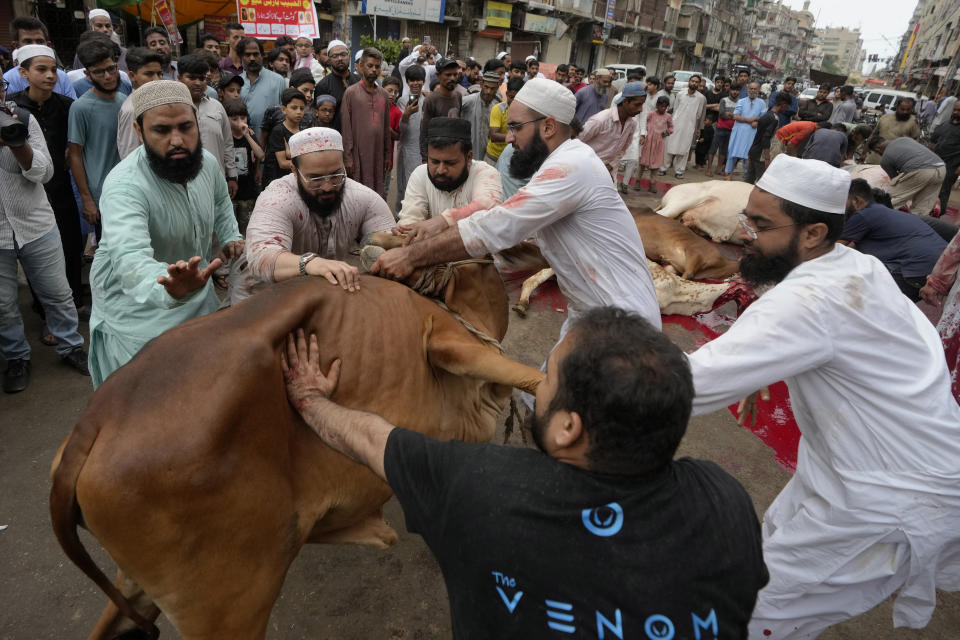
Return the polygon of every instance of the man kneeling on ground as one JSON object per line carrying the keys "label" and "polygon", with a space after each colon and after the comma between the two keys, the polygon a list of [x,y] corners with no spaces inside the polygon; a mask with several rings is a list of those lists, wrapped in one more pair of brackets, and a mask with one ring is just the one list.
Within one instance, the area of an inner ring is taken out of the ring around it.
{"label": "man kneeling on ground", "polygon": [[408,530],[421,534],[437,558],[447,584],[454,638],[542,637],[553,631],[615,637],[698,637],[744,637],[758,591],[769,579],[761,554],[760,530],[750,497],[739,483],[712,462],[673,458],[689,419],[694,391],[690,369],[683,352],[640,316],[610,306],[585,311],[550,356],[532,419],[533,438],[540,450],[452,441],[442,442],[390,424],[378,416],[341,407],[328,400],[336,387],[341,367],[359,366],[356,362],[335,360],[326,376],[320,369],[316,336],[289,336],[283,369],[290,401],[325,443],[367,467],[390,484],[404,510]]}

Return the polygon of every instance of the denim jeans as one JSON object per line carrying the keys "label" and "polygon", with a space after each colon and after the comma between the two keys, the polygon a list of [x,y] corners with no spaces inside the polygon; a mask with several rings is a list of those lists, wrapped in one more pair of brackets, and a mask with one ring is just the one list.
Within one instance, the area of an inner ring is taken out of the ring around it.
{"label": "denim jeans", "polygon": [[48,330],[57,338],[57,353],[64,355],[84,342],[78,331],[78,315],[65,274],[64,257],[58,229],[53,227],[41,237],[21,247],[15,242],[15,249],[0,249],[0,352],[6,360],[15,359],[29,359],[30,347],[24,333],[24,326],[18,304],[17,264],[19,260],[37,297],[44,309]]}

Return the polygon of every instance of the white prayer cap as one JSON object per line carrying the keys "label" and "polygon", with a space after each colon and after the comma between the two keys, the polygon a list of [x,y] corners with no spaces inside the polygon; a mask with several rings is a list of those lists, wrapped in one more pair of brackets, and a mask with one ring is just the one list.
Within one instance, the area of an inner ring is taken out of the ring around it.
{"label": "white prayer cap", "polygon": [[576,109],[576,100],[574,94],[565,86],[557,82],[543,78],[535,78],[527,81],[517,94],[515,100],[544,115],[552,117],[560,123],[569,124],[575,115]]}
{"label": "white prayer cap", "polygon": [[313,39],[312,35],[309,34],[309,32],[300,32],[296,38],[294,40],[298,40],[302,38],[305,39],[309,40],[312,45]]}
{"label": "white prayer cap", "polygon": [[532,55],[529,55],[525,58],[525,62],[528,62],[532,60],[537,60],[536,56]]}
{"label": "white prayer cap", "polygon": [[110,15],[106,10],[98,8],[90,10],[88,14],[88,21],[92,21],[95,17],[101,17],[110,19]]}
{"label": "white prayer cap", "polygon": [[851,181],[849,172],[834,167],[820,160],[802,159],[780,153],[771,163],[759,181],[756,183],[756,187],[790,202],[819,211],[845,215],[847,199]]}
{"label": "white prayer cap", "polygon": [[46,56],[56,60],[56,54],[50,47],[43,45],[26,45],[14,51],[13,58],[17,63],[22,65],[25,61],[38,56]]}
{"label": "white prayer cap", "polygon": [[11,54],[11,58],[14,63],[19,63],[19,58],[20,48],[18,48],[13,50]]}
{"label": "white prayer cap", "polygon": [[349,51],[349,48],[343,41],[334,39],[336,40],[332,40],[328,43],[327,50],[328,55],[330,50],[337,46],[342,46]]}
{"label": "white prayer cap", "polygon": [[355,62],[360,60],[363,53],[363,50],[361,50],[357,52],[354,57]]}
{"label": "white prayer cap", "polygon": [[331,150],[343,151],[343,147],[341,134],[333,129],[322,127],[312,127],[294,134],[288,141],[291,159],[309,153]]}
{"label": "white prayer cap", "polygon": [[504,51],[497,54],[496,58],[499,60],[502,60],[506,55],[507,57],[508,53]]}
{"label": "white prayer cap", "polygon": [[183,82],[167,80],[156,80],[140,86],[130,96],[132,103],[135,119],[146,111],[155,107],[173,104],[186,104],[194,107],[192,98],[189,90]]}
{"label": "white prayer cap", "polygon": [[603,77],[612,76],[612,72],[606,68],[598,68],[593,72],[595,76],[599,77]]}

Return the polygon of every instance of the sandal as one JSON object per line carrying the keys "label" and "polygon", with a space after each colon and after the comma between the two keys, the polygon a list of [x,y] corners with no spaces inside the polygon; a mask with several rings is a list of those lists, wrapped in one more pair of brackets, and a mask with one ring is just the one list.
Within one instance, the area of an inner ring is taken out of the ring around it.
{"label": "sandal", "polygon": [[57,340],[55,336],[51,333],[49,331],[46,325],[43,325],[40,336],[40,341],[43,345],[48,346],[57,346]]}

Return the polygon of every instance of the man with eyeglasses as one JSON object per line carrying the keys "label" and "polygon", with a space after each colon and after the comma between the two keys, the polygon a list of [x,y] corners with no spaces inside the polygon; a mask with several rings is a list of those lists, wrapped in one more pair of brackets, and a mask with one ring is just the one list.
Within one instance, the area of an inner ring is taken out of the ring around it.
{"label": "man with eyeglasses", "polygon": [[488,254],[507,249],[532,236],[555,271],[561,291],[568,301],[568,319],[561,330],[561,340],[575,318],[590,308],[614,304],[639,314],[658,329],[661,325],[660,311],[639,233],[604,164],[586,144],[570,136],[577,100],[568,89],[551,80],[536,78],[528,81],[519,91],[509,110],[507,142],[515,146],[509,172],[517,179],[530,179],[529,183],[502,204],[474,213],[433,236],[385,252],[371,268],[371,273],[403,281],[417,268]]}
{"label": "man with eyeglasses", "polygon": [[[119,46],[120,42],[114,31],[114,26],[109,12],[103,9],[96,8],[89,10],[88,17],[89,30],[102,33],[108,37]],[[126,60],[127,48],[120,46],[120,55],[118,59],[118,65],[122,71],[128,71]],[[74,56],[73,69],[81,69],[82,65],[79,60],[78,56]]]}
{"label": "man with eyeglasses", "polygon": [[80,43],[77,54],[85,69],[85,75],[93,86],[71,105],[68,126],[68,140],[70,144],[70,167],[81,198],[82,214],[88,223],[96,226],[97,238],[101,236],[99,201],[103,184],[108,174],[120,160],[117,144],[118,134],[118,117],[126,96],[118,92],[119,82],[119,70],[113,43],[97,38]]}
{"label": "man with eyeglasses", "polygon": [[360,75],[352,72],[351,67],[350,53],[345,43],[339,40],[332,40],[328,45],[327,52],[332,72],[321,80],[315,87],[315,95],[329,95],[334,97],[337,102],[332,128],[341,131],[341,116],[340,111],[344,94],[347,88],[361,80]]}
{"label": "man with eyeglasses", "polygon": [[330,128],[314,127],[295,133],[288,142],[294,172],[270,183],[258,199],[247,227],[247,243],[245,257],[236,268],[243,274],[237,278],[231,277],[230,302],[235,303],[276,282],[302,276],[319,276],[347,291],[359,291],[359,271],[344,261],[349,251],[374,232],[387,232],[394,224],[393,216],[384,200],[373,190],[346,176],[342,136]]}
{"label": "man with eyeglasses", "polygon": [[[851,175],[818,160],[802,160],[783,154],[776,157],[751,193],[741,221],[744,253],[739,266],[743,278],[755,286],[771,287],[738,318],[728,331],[689,355],[696,393],[694,415],[723,408],[774,381],[786,380],[794,415],[801,432],[796,473],[765,513],[763,525],[764,555],[771,582],[760,593],[750,626],[750,638],[814,638],[830,626],[867,611],[899,590],[893,606],[893,625],[917,628],[927,625],[936,604],[937,588],[957,591],[960,550],[960,409],[950,392],[951,381],[938,332],[920,310],[901,292],[887,268],[877,259],[836,243],[843,233]],[[756,393],[741,405],[741,420],[748,421],[755,410]]]}
{"label": "man with eyeglasses", "polygon": [[130,153],[107,177],[102,194],[103,235],[90,272],[93,309],[90,321],[90,369],[95,389],[115,370],[126,363],[150,340],[171,327],[217,310],[220,302],[209,279],[222,260],[212,255],[211,239],[215,232],[222,246],[222,259],[229,260],[241,255],[243,246],[224,175],[216,158],[202,148],[196,110],[188,87],[179,81],[159,80],[144,84],[132,94],[136,130],[143,144]]}

